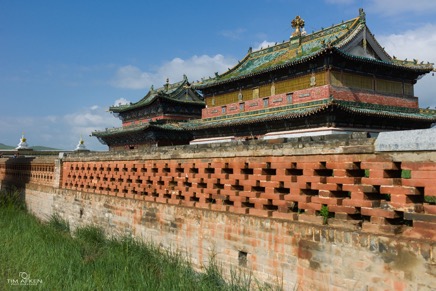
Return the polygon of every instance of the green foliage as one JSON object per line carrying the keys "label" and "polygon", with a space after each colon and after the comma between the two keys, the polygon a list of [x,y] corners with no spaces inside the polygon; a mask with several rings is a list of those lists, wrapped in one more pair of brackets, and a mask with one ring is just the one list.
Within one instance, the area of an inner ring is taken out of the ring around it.
{"label": "green foliage", "polygon": [[436,196],[424,196],[424,201],[427,203],[434,205],[436,204]]}
{"label": "green foliage", "polygon": [[364,174],[365,178],[369,178],[370,172],[370,170],[369,169],[365,169],[364,172]]}
{"label": "green foliage", "polygon": [[219,290],[223,289],[226,285],[226,283],[222,277],[221,275],[222,271],[221,267],[217,264],[215,257],[215,255],[212,255],[208,265],[205,268],[205,272],[204,276],[202,276],[201,280],[203,284],[209,287],[213,290]]}
{"label": "green foliage", "polygon": [[320,214],[323,218],[323,223],[326,224],[327,224],[328,219],[329,215],[329,213],[328,206],[324,205],[321,207]]}
{"label": "green foliage", "polygon": [[57,230],[61,232],[70,232],[69,222],[63,219],[57,214],[53,214],[50,218],[48,225]]}
{"label": "green foliage", "polygon": [[16,188],[11,188],[13,189],[1,190],[0,191],[0,207],[2,208],[9,207],[7,208],[12,208],[25,209],[25,203],[23,199],[22,193]]}
{"label": "green foliage", "polygon": [[411,177],[411,170],[402,170],[401,173],[401,178],[408,179],[412,178]]}
{"label": "green foliage", "polygon": [[79,228],[75,231],[75,235],[77,239],[83,240],[85,243],[93,245],[102,245],[106,242],[106,238],[103,230],[100,228],[93,226],[84,226],[86,227]]}

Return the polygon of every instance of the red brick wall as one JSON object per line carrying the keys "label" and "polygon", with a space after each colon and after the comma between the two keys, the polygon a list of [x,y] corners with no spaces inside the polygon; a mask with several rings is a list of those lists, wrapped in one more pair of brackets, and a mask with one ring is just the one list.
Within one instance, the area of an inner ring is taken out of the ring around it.
{"label": "red brick wall", "polygon": [[326,99],[330,97],[330,86],[328,85],[323,85],[325,86],[321,86],[302,90],[296,91],[294,92],[293,97],[293,104],[295,104],[313,101]]}
{"label": "red brick wall", "polygon": [[354,227],[373,232],[403,233],[408,236],[436,239],[436,206],[424,202],[424,196],[436,196],[436,162],[393,161],[389,156],[381,154],[345,154],[335,155],[278,156],[154,160],[79,162],[69,161],[63,163],[62,188],[120,197],[234,213],[291,220],[298,220],[322,224],[321,209],[327,205],[330,223],[346,227]]}
{"label": "red brick wall", "polygon": [[43,185],[48,185],[52,186],[54,182],[54,178],[55,168],[54,158],[41,160],[37,159],[35,160],[27,158],[20,157],[18,158],[6,158],[0,159],[0,181],[5,184],[9,183],[16,184],[20,184],[33,183]]}

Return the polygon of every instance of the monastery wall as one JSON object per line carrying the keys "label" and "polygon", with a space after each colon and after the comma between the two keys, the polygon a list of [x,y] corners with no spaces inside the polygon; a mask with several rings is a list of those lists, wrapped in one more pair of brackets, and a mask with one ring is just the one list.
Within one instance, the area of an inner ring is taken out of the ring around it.
{"label": "monastery wall", "polygon": [[290,94],[285,93],[259,98],[248,100],[243,100],[236,102],[218,106],[209,106],[202,110],[202,118],[211,118],[265,109],[279,107],[287,105],[296,105],[302,103],[314,101],[324,100],[332,97],[337,100],[341,100],[391,106],[418,109],[418,97],[393,96],[390,94],[383,94],[376,92],[367,90],[351,89],[345,87],[326,85],[314,87],[295,91]]}
{"label": "monastery wall", "polygon": [[[374,139],[361,133],[331,137],[311,137],[287,140],[234,142],[236,143],[154,148],[139,151],[71,154],[65,157],[0,159],[0,178],[2,184],[13,183],[15,177],[21,177],[19,181],[25,184],[25,197],[30,210],[45,220],[55,212],[68,220],[73,228],[92,223],[104,228],[109,235],[130,235],[187,253],[198,268],[205,264],[214,256],[228,275],[232,269],[252,273],[256,279],[291,290],[431,290],[436,278],[436,205],[430,203],[436,194],[436,155],[434,151],[377,152],[374,148]],[[19,169],[26,169],[24,176],[16,174]],[[45,173],[47,169],[54,169],[50,175]]]}

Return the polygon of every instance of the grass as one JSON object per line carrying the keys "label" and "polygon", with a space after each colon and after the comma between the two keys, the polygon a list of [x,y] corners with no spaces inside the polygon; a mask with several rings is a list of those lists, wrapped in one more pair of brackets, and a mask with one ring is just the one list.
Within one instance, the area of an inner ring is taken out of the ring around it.
{"label": "grass", "polygon": [[19,195],[15,194],[7,196],[0,193],[0,229],[0,244],[2,248],[0,255],[0,290],[12,290],[11,279],[20,280],[20,272],[26,272],[31,280],[39,280],[35,286],[30,286],[34,290],[249,290],[252,284],[251,275],[245,277],[237,272],[232,272],[229,282],[224,280],[220,267],[213,258],[202,274],[194,271],[188,260],[179,253],[163,250],[151,244],[145,244],[130,238],[108,239],[100,228],[89,226],[77,229],[71,237],[68,223],[56,215],[52,216],[49,223],[44,224],[26,212],[18,199]]}

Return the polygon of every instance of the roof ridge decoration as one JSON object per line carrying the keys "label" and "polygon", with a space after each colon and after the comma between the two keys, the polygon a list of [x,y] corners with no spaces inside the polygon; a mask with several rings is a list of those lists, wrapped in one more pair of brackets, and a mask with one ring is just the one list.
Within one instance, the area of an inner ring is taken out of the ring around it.
{"label": "roof ridge decoration", "polygon": [[424,65],[417,62],[404,62],[398,61],[390,56],[378,42],[368,28],[366,24],[366,15],[363,9],[359,9],[359,15],[356,17],[309,34],[302,31],[305,22],[299,15],[291,22],[295,30],[288,41],[254,51],[250,48],[245,57],[234,66],[227,71],[221,74],[216,74],[214,78],[207,79],[203,78],[202,81],[194,84],[195,88],[201,89],[238,80],[242,78],[258,75],[282,68],[296,65],[310,59],[328,52],[333,48],[344,53],[359,57],[354,60],[384,62],[390,65],[394,65],[398,68],[410,69],[427,70],[431,71],[433,68],[432,64]]}
{"label": "roof ridge decoration", "polygon": [[305,21],[298,15],[291,21],[291,26],[296,30],[292,33],[291,37],[301,36],[303,31],[303,29],[305,25]]}

